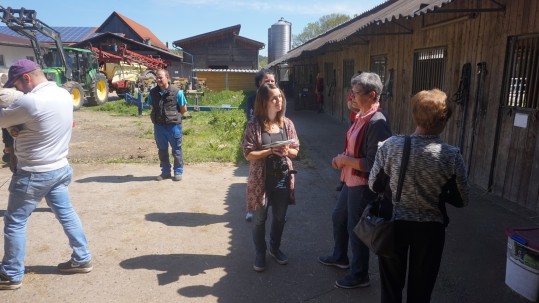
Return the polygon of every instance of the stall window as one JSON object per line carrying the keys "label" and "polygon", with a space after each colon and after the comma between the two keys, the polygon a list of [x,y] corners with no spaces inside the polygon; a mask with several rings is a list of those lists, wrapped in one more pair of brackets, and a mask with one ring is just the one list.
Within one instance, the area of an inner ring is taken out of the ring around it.
{"label": "stall window", "polygon": [[506,69],[504,80],[504,106],[520,108],[535,109],[539,108],[538,104],[539,94],[539,89],[536,88],[539,81],[539,35],[525,36],[517,36],[509,38],[508,51]]}
{"label": "stall window", "polygon": [[350,88],[350,82],[351,78],[354,74],[354,61],[353,59],[351,60],[343,60],[343,79],[344,87],[346,88]]}
{"label": "stall window", "polygon": [[434,48],[418,50],[414,51],[412,94],[414,94],[422,90],[429,90],[435,88],[443,90],[444,86],[444,80],[447,58],[447,49],[443,46],[438,48]]}

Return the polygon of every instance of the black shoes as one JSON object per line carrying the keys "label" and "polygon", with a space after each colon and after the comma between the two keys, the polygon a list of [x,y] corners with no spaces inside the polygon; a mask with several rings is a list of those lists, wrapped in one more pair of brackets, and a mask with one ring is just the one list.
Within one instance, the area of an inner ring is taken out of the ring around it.
{"label": "black shoes", "polygon": [[158,181],[162,181],[166,179],[170,179],[173,177],[170,175],[164,175],[162,174],[156,177],[157,182]]}
{"label": "black shoes", "polygon": [[365,276],[360,278],[355,278],[349,275],[346,275],[346,276],[340,279],[336,280],[335,285],[336,287],[346,289],[350,289],[357,288],[366,287],[370,286],[370,280],[368,275]]}
{"label": "black shoes", "polygon": [[279,249],[275,250],[270,249],[269,252],[269,253],[277,263],[281,265],[285,265],[288,263],[288,259],[286,255]]}
{"label": "black shoes", "polygon": [[265,253],[257,253],[255,257],[255,262],[254,260],[253,268],[255,271],[260,272],[264,271],[265,267]]}
{"label": "black shoes", "polygon": [[22,285],[22,281],[13,281],[8,278],[8,277],[1,273],[0,274],[0,290],[14,290],[20,288]]}
{"label": "black shoes", "polygon": [[334,258],[332,257],[334,256],[320,256],[318,260],[320,263],[329,266],[333,266],[337,267],[341,269],[347,269],[349,268],[349,264],[348,261],[339,261]]}
{"label": "black shoes", "polygon": [[[265,270],[266,258],[266,257],[265,253],[256,253],[255,260],[253,265],[253,269],[258,272],[261,272]],[[288,263],[288,259],[286,255],[280,250],[278,248],[277,250],[270,249],[269,254],[277,263],[281,265],[285,265]]]}

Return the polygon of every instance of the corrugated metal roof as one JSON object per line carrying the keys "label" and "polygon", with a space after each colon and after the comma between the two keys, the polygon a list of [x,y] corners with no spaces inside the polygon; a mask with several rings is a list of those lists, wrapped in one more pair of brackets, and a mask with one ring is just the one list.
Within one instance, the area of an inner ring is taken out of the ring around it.
{"label": "corrugated metal roof", "polygon": [[259,70],[245,69],[193,69],[193,72],[217,72],[221,73],[225,72],[232,73],[257,73],[258,71]]}
{"label": "corrugated metal roof", "polygon": [[316,50],[327,44],[336,43],[344,40],[368,26],[372,24],[381,24],[402,18],[411,18],[434,10],[454,0],[389,0],[364,13],[331,31],[327,32],[300,46],[292,50],[286,54],[268,65],[270,67],[300,56],[303,52]]}

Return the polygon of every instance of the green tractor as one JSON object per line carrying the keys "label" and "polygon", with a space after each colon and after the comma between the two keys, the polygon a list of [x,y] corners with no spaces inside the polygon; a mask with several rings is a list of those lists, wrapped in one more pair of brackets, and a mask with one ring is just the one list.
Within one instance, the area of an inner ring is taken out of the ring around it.
{"label": "green tractor", "polygon": [[[89,50],[69,47],[63,47],[66,61],[64,68],[57,48],[46,49],[43,58],[43,70],[49,81],[53,81],[70,92],[72,96],[74,110],[78,110],[83,104],[95,105],[99,105],[108,101],[108,81],[105,75],[99,71],[97,56],[95,53]],[[67,71],[71,71],[71,80],[67,76]]]}
{"label": "green tractor", "polygon": [[[60,86],[69,91],[73,99],[73,109],[77,110],[86,103],[94,105],[102,104],[108,101],[108,82],[106,76],[100,72],[97,58],[97,54],[89,50],[68,47],[64,47],[58,32],[36,18],[36,12],[33,10],[4,8],[0,5],[1,20],[13,31],[30,39],[37,61],[50,81],[54,81]],[[37,33],[41,33],[55,42],[56,47],[46,48],[42,48],[39,44],[37,38]]]}

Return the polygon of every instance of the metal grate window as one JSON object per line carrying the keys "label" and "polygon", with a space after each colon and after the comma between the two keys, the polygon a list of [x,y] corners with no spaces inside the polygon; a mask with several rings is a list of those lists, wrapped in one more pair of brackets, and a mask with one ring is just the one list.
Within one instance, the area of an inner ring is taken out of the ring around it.
{"label": "metal grate window", "polygon": [[509,43],[505,77],[504,78],[504,106],[533,109],[538,109],[539,90],[537,86],[539,83],[539,36],[536,35],[532,36],[521,36],[511,37]]}
{"label": "metal grate window", "polygon": [[346,88],[349,88],[350,86],[351,79],[354,74],[354,61],[353,59],[351,60],[343,60],[343,81],[344,85],[342,85]]}
{"label": "metal grate window", "polygon": [[447,57],[447,50],[444,46],[439,48],[416,50],[414,53],[413,79],[412,88],[412,93],[414,94],[422,90],[429,90],[435,88],[443,90],[444,77],[445,73]]}
{"label": "metal grate window", "polygon": [[370,68],[371,72],[373,72],[379,75],[382,82],[383,83],[385,83],[385,79],[386,71],[387,60],[385,56],[375,56],[371,57],[371,63]]}

